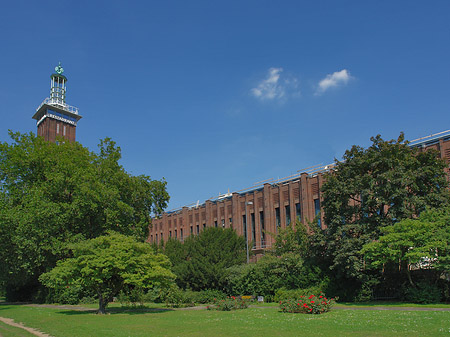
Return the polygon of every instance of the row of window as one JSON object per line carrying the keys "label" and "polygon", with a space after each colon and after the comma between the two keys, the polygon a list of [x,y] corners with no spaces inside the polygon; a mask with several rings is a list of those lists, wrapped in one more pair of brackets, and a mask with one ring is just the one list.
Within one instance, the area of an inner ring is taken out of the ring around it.
{"label": "row of window", "polygon": [[[266,238],[264,218],[264,211],[259,211],[260,235],[260,239],[261,247],[264,248],[266,244]],[[253,248],[256,248],[256,232],[255,213],[250,213],[251,229],[251,240],[253,243]],[[284,208],[285,214],[285,225],[288,226],[291,224],[291,212],[290,205],[286,205]],[[275,208],[276,228],[277,232],[281,225],[281,220],[280,207]],[[296,202],[295,207],[296,220],[301,220],[301,204]],[[242,215],[242,220],[244,233],[244,237],[248,238],[247,237],[247,222],[246,215]],[[319,214],[320,210],[320,199],[314,199],[314,205],[315,215]],[[199,235],[200,231],[200,226],[196,224],[195,230],[195,234]],[[193,235],[194,233],[194,228],[191,224],[190,229],[190,234]],[[222,218],[221,223],[222,228],[225,228],[225,220]],[[178,230],[174,229],[174,238],[177,239]],[[183,240],[183,229],[180,229],[180,239]],[[232,217],[229,217],[229,225],[232,229]],[[217,219],[214,223],[214,227],[218,228],[218,222]],[[158,241],[158,234],[155,234],[155,238],[156,244]],[[172,231],[169,231],[169,238],[172,238]],[[318,221],[318,225],[321,226],[321,221],[319,217]],[[203,223],[203,229],[207,228],[206,227],[206,223]],[[153,243],[153,234],[150,239]],[[162,238],[162,232],[161,235]]]}

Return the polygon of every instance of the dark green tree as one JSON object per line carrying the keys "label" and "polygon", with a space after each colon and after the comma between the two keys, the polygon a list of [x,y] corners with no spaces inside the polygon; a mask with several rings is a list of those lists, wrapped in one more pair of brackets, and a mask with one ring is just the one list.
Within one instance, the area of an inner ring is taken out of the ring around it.
{"label": "dark green tree", "polygon": [[345,152],[342,161],[336,161],[335,169],[326,176],[326,181],[322,187],[324,216],[327,227],[322,253],[325,261],[336,277],[359,282],[367,282],[366,264],[361,250],[364,244],[377,240],[383,227],[392,225],[399,221],[417,216],[428,207],[438,207],[448,204],[448,184],[444,174],[445,162],[438,157],[438,153],[433,150],[421,152],[415,148],[410,148],[401,133],[397,140],[385,141],[379,136],[371,138],[372,144],[367,150],[355,145]]}
{"label": "dark green tree", "polygon": [[111,229],[124,234],[133,236],[142,241],[147,238],[148,228],[152,213],[159,214],[167,204],[168,198],[165,181],[152,180],[147,176],[133,176],[127,173],[119,163],[121,152],[112,140],[106,139],[100,142],[99,153],[94,153],[76,142],[65,142],[61,139],[58,143],[51,143],[31,134],[10,133],[13,143],[0,143],[0,240],[2,244],[0,251],[0,283],[6,283],[11,300],[14,294],[20,295],[19,299],[29,299],[39,285],[38,276],[54,267],[58,259],[67,256],[66,244],[96,237]]}
{"label": "dark green tree", "polygon": [[210,227],[205,229],[197,236],[189,236],[183,243],[173,240],[168,240],[165,245],[164,252],[170,259],[173,265],[173,271],[177,276],[177,284],[183,288],[190,288],[193,290],[200,290],[211,289],[224,290],[226,285],[226,269],[234,265],[243,264],[246,260],[246,252],[245,239],[237,235],[233,229],[226,229]]}
{"label": "dark green tree", "polygon": [[99,302],[99,308],[98,313],[104,314],[108,303],[123,289],[148,289],[152,287],[166,287],[173,283],[175,276],[170,270],[171,264],[167,257],[161,254],[155,254],[149,244],[140,242],[130,237],[111,232],[108,235],[70,245],[73,257],[58,261],[57,266],[50,271],[40,276],[40,281],[48,287],[58,289],[78,285],[97,294]]}

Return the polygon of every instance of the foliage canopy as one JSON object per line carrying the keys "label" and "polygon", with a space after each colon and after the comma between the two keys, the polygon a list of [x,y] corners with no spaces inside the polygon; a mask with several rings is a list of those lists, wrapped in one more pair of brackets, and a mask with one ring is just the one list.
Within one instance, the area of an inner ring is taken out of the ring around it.
{"label": "foliage canopy", "polygon": [[51,143],[31,134],[10,133],[12,143],[0,143],[0,238],[2,245],[0,252],[0,282],[9,285],[10,292],[24,295],[16,299],[28,299],[38,284],[37,279],[39,275],[55,266],[57,260],[67,255],[66,244],[96,237],[104,234],[110,230],[133,236],[143,241],[147,236],[151,213],[160,213],[167,204],[169,197],[166,191],[166,181],[151,180],[148,176],[132,176],[120,165],[121,151],[111,139],[101,140],[99,146],[99,153],[94,153],[76,142],[65,142]]}
{"label": "foliage canopy", "polygon": [[378,240],[365,244],[362,251],[366,258],[371,263],[371,267],[378,268],[384,267],[387,263],[391,262],[400,264],[400,269],[405,272],[411,285],[415,286],[411,274],[411,269],[432,269],[437,272],[436,275],[438,280],[443,273],[450,272],[450,207],[439,210],[435,209],[424,212],[416,219],[406,219],[382,229],[382,234]]}
{"label": "foliage canopy", "polygon": [[326,249],[330,262],[330,267],[337,273],[349,278],[361,278],[364,267],[364,260],[360,251],[364,244],[377,239],[381,233],[381,228],[418,215],[428,207],[440,207],[448,203],[448,184],[444,174],[445,163],[434,150],[420,152],[415,148],[410,148],[401,133],[397,140],[385,141],[379,135],[371,138],[372,144],[367,150],[355,145],[346,151],[342,161],[336,161],[335,170],[326,176],[326,181],[322,187],[324,218],[328,227],[326,233]]}
{"label": "foliage canopy", "polygon": [[223,290],[226,285],[226,269],[234,265],[241,264],[246,261],[245,239],[237,235],[233,229],[229,228],[226,229],[211,227],[204,229],[198,236],[191,235],[182,243],[173,239],[167,241],[163,251],[169,258],[173,264],[173,271],[177,276],[177,282],[180,287],[196,290],[214,289]]}
{"label": "foliage canopy", "polygon": [[170,270],[171,265],[167,257],[161,254],[155,254],[153,250],[149,244],[139,242],[130,237],[111,232],[106,236],[101,236],[94,239],[70,245],[74,257],[58,261],[57,266],[50,271],[41,275],[40,279],[43,284],[51,288],[69,287],[74,284],[81,285],[86,289],[93,291],[98,295],[99,303],[99,313],[105,313],[106,306],[118,293],[126,287],[131,288],[145,289],[155,286],[167,286],[173,282],[175,276]]}

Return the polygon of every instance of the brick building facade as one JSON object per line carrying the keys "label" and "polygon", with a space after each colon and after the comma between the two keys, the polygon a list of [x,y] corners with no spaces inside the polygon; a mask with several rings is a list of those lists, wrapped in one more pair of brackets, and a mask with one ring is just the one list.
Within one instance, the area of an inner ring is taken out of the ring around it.
{"label": "brick building facade", "polygon": [[[314,219],[316,215],[320,214],[321,198],[320,190],[324,181],[324,172],[333,169],[333,165],[328,165],[272,182],[268,182],[252,188],[220,196],[215,199],[211,199],[200,205],[190,206],[164,213],[160,218],[153,219],[149,227],[149,241],[158,243],[173,238],[183,241],[187,236],[199,234],[206,227],[234,228],[239,235],[246,236],[246,228],[248,228],[248,240],[253,243],[252,251],[256,254],[261,254],[265,248],[270,248],[273,243],[273,238],[266,233],[277,233],[279,228],[285,228],[299,219],[305,224]],[[432,136],[424,137],[410,143],[410,146],[424,150],[433,148],[439,152],[442,158],[450,162],[450,130]],[[324,227],[323,219],[319,219],[319,225]],[[445,170],[449,178],[449,166]]]}

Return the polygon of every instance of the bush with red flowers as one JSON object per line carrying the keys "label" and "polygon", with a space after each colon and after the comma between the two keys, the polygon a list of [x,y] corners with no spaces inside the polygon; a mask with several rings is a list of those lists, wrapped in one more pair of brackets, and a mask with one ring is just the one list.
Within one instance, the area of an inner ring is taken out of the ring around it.
{"label": "bush with red flowers", "polygon": [[328,299],[322,294],[318,296],[314,295],[306,296],[301,296],[301,298],[296,300],[292,299],[284,300],[279,302],[280,308],[282,312],[296,313],[319,314],[327,312],[331,310],[331,308],[335,302],[335,298]]}

